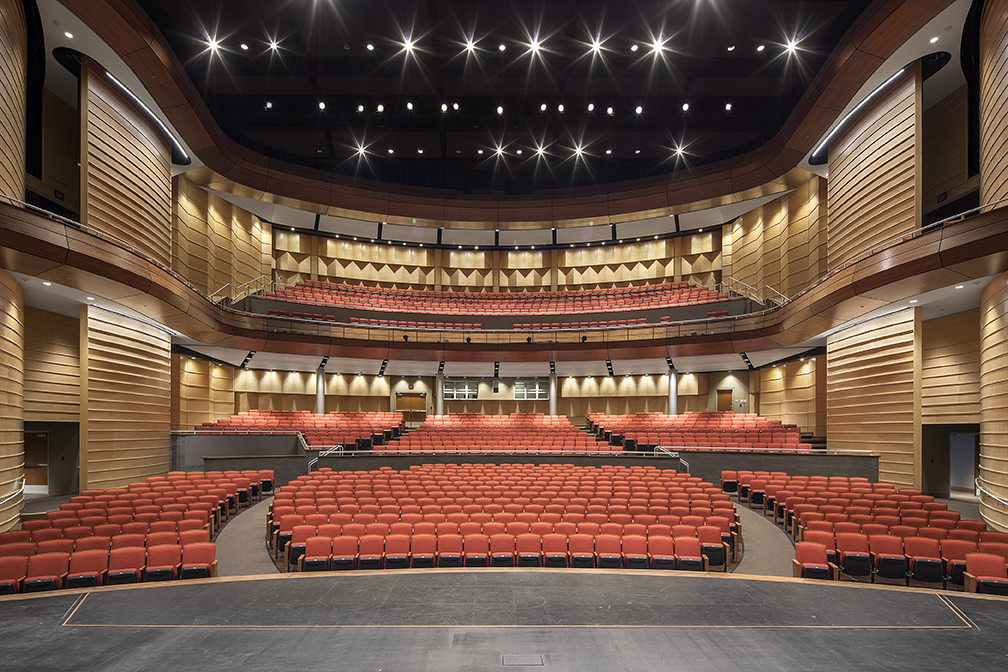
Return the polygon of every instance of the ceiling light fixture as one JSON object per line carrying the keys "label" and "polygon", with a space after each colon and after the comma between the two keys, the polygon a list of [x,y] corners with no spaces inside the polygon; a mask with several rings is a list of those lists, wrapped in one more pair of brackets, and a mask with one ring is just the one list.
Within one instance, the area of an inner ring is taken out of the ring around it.
{"label": "ceiling light fixture", "polygon": [[208,41],[208,46],[212,53],[216,53],[219,48],[219,41],[215,38],[209,38]]}
{"label": "ceiling light fixture", "polygon": [[756,50],[757,52],[761,52],[764,51],[765,47],[765,45],[759,45]]}
{"label": "ceiling light fixture", "polygon": [[688,103],[684,103],[682,106],[682,110],[683,112],[687,112],[688,111],[690,107]]}
{"label": "ceiling light fixture", "polygon": [[370,51],[374,51],[375,48],[374,45],[369,43],[369,44],[366,45],[367,50]]}
{"label": "ceiling light fixture", "polygon": [[540,110],[541,112],[545,112],[547,109],[547,105],[546,103],[542,103],[540,106]]}
{"label": "ceiling light fixture", "polygon": [[612,107],[608,107],[607,109],[607,113],[609,116],[613,116],[614,112],[614,108]]}
{"label": "ceiling light fixture", "polygon": [[68,31],[64,33],[65,37],[69,39],[73,39],[73,34]]}
{"label": "ceiling light fixture", "polygon": [[537,38],[533,38],[530,44],[530,49],[532,53],[538,55],[540,48],[540,44]]}
{"label": "ceiling light fixture", "polygon": [[732,109],[732,104],[730,103],[726,103],[725,106],[725,110],[730,112]]}
{"label": "ceiling light fixture", "polygon": [[459,110],[459,105],[456,101],[456,103],[453,103],[452,107],[455,111]]}
{"label": "ceiling light fixture", "polygon": [[502,106],[498,106],[497,109],[497,114],[499,115],[503,115],[504,111],[504,109]]}
{"label": "ceiling light fixture", "polygon": [[47,287],[51,286],[53,284],[49,281],[43,281],[43,283],[42,284]]}
{"label": "ceiling light fixture", "polygon": [[448,105],[445,103],[444,102],[441,106],[441,110],[443,113],[447,112],[448,108]]}
{"label": "ceiling light fixture", "polygon": [[789,54],[793,54],[796,52],[797,44],[795,41],[791,40],[786,43],[786,49]]}
{"label": "ceiling light fixture", "polygon": [[394,149],[390,148],[387,150],[389,154],[393,154],[394,153]]}
{"label": "ceiling light fixture", "polygon": [[269,46],[272,51],[277,51],[279,47],[279,46],[278,42],[274,40],[270,40]]}
{"label": "ceiling light fixture", "polygon": [[643,110],[642,106],[638,105],[635,109],[636,114],[641,114]]}
{"label": "ceiling light fixture", "polygon": [[593,103],[589,103],[587,108],[589,112],[593,112],[595,107]]}
{"label": "ceiling light fixture", "polygon": [[319,101],[318,105],[319,109],[324,111],[326,108],[326,103],[323,101]]}
{"label": "ceiling light fixture", "polygon": [[272,109],[273,105],[274,104],[270,101],[265,101],[264,105],[264,109],[268,111]]}
{"label": "ceiling light fixture", "polygon": [[938,38],[940,37],[937,36],[933,37],[929,40],[930,44],[934,44],[940,39]]}
{"label": "ceiling light fixture", "polygon": [[412,102],[407,102],[406,106],[408,110],[413,110],[414,106]]}
{"label": "ceiling light fixture", "polygon": [[358,105],[357,110],[358,113],[363,113],[365,109],[363,105]]}
{"label": "ceiling light fixture", "polygon": [[466,48],[468,52],[473,53],[475,50],[475,46],[474,42],[470,39],[467,39],[466,44]]}
{"label": "ceiling light fixture", "polygon": [[407,53],[410,54],[413,52],[414,44],[410,38],[405,38],[404,43],[404,48]]}
{"label": "ceiling light fixture", "polygon": [[599,54],[601,50],[601,42],[596,39],[592,40],[591,49],[595,54]]}
{"label": "ceiling light fixture", "polygon": [[248,51],[249,48],[247,44],[246,43],[242,43],[241,42],[240,47],[243,51]]}
{"label": "ceiling light fixture", "polygon": [[504,52],[506,49],[506,45],[502,43],[503,44],[500,44],[498,48],[500,52]]}
{"label": "ceiling light fixture", "polygon": [[562,114],[565,112],[565,107],[562,103],[558,105],[558,111],[561,115]]}
{"label": "ceiling light fixture", "polygon": [[635,44],[630,47],[631,52],[635,52],[638,51],[638,45]]}
{"label": "ceiling light fixture", "polygon": [[382,113],[386,110],[383,104],[378,104],[376,108],[376,109],[378,113]]}
{"label": "ceiling light fixture", "polygon": [[733,52],[735,50],[735,46],[733,45],[731,45],[727,47],[727,51],[729,52]]}
{"label": "ceiling light fixture", "polygon": [[606,155],[610,155],[612,154],[612,150],[611,149],[607,149],[605,152]]}

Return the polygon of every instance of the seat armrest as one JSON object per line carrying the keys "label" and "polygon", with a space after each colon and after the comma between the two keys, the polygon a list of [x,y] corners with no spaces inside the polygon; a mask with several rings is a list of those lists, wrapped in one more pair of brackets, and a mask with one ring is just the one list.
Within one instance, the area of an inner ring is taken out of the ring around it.
{"label": "seat armrest", "polygon": [[793,577],[797,578],[801,578],[801,565],[796,558],[792,558],[792,563]]}
{"label": "seat armrest", "polygon": [[210,577],[218,577],[218,561],[216,558],[210,565]]}
{"label": "seat armrest", "polygon": [[828,565],[830,569],[831,575],[831,579],[837,581],[839,580],[840,571],[839,566],[834,563],[830,562]]}
{"label": "seat armrest", "polygon": [[977,593],[978,582],[977,577],[973,575],[968,572],[964,572],[964,592]]}

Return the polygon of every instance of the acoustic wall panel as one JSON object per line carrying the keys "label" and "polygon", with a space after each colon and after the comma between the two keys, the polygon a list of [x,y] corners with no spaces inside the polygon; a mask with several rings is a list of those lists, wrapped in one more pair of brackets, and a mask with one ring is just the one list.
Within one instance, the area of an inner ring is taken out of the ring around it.
{"label": "acoustic wall panel", "polygon": [[21,0],[0,0],[0,194],[20,200],[25,198],[25,175],[27,44],[25,17]]}
{"label": "acoustic wall panel", "polygon": [[918,140],[922,114],[919,65],[910,67],[855,118],[848,122],[848,126],[831,144],[829,149],[828,214],[828,267],[833,268],[882,243],[910,232],[916,228],[920,219],[918,200],[920,196],[920,149]]}
{"label": "acoustic wall panel", "polygon": [[80,385],[79,324],[77,319],[29,307],[25,309],[24,417],[26,421],[43,422],[77,422],[79,418]]}
{"label": "acoustic wall panel", "polygon": [[173,430],[190,431],[205,422],[211,422],[234,415],[235,406],[234,379],[236,370],[230,366],[222,366],[201,360],[195,360],[178,355],[172,355],[171,381],[172,385],[172,413],[171,422]]}
{"label": "acoustic wall panel", "polygon": [[922,420],[924,424],[978,424],[980,420],[980,407],[979,309],[964,312],[922,322]]}
{"label": "acoustic wall panel", "polygon": [[81,393],[80,428],[81,440],[80,479],[81,489],[123,487],[129,483],[166,473],[169,467],[170,433],[170,387],[171,347],[170,336],[160,329],[96,307],[82,306],[80,319],[81,337]]}
{"label": "acoustic wall panel", "polygon": [[784,424],[796,424],[803,434],[816,434],[817,425],[821,422],[817,415],[817,376],[823,375],[824,358],[817,357],[773,367],[767,367],[760,370],[759,396],[759,414],[771,420],[779,420]]}
{"label": "acoustic wall panel", "polygon": [[[1008,0],[990,0],[984,4],[980,30],[980,202],[985,205],[1008,197]],[[995,207],[1005,207],[1006,202]]]}
{"label": "acoustic wall panel", "polygon": [[18,524],[24,496],[13,496],[20,488],[24,472],[23,411],[24,357],[24,297],[22,287],[7,273],[0,268],[0,501],[11,499],[0,506],[0,532],[10,530]]}
{"label": "acoustic wall panel", "polygon": [[[981,426],[980,479],[983,487],[999,499],[1008,501],[1008,273],[1004,273],[992,282],[983,292],[979,312],[980,354],[980,422]],[[1008,531],[1008,508],[986,494],[982,494],[980,500],[981,515],[999,531]]]}
{"label": "acoustic wall panel", "polygon": [[827,340],[827,424],[828,448],[841,450],[870,451],[879,457],[879,479],[899,486],[920,487],[921,414],[920,397],[920,309],[908,309],[874,319],[831,335]]}
{"label": "acoustic wall panel", "polygon": [[168,267],[171,263],[172,196],[171,191],[171,151],[166,141],[100,68],[89,61],[82,66],[81,71],[81,222],[137,248]]}

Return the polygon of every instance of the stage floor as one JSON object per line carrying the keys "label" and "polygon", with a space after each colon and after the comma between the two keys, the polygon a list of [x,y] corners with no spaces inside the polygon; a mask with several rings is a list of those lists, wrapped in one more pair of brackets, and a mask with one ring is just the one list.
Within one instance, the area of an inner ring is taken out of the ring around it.
{"label": "stage floor", "polygon": [[325,670],[486,670],[504,667],[580,672],[588,670],[743,670],[880,669],[891,670],[1004,669],[1008,661],[1008,600],[926,590],[739,576],[618,570],[468,569],[307,574],[221,579],[0,598],[0,668],[7,670],[227,670],[250,669]]}

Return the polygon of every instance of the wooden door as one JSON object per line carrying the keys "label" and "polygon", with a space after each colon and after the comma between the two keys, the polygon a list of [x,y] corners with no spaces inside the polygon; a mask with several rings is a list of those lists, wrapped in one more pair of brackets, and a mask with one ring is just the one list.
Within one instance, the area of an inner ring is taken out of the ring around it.
{"label": "wooden door", "polygon": [[26,485],[48,486],[48,463],[49,459],[48,438],[48,432],[24,432],[24,471]]}
{"label": "wooden door", "polygon": [[400,393],[396,392],[395,412],[402,412],[405,423],[416,424],[420,424],[425,421],[427,405],[426,393]]}
{"label": "wooden door", "polygon": [[717,411],[728,411],[732,410],[733,390],[731,389],[718,389],[716,392]]}

